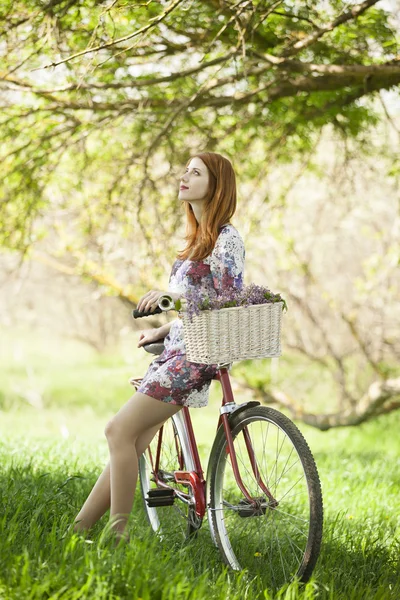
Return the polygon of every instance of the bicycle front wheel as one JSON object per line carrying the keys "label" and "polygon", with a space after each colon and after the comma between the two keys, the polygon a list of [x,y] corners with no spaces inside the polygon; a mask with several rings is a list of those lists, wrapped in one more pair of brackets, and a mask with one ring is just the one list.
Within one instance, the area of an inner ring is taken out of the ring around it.
{"label": "bicycle front wheel", "polygon": [[174,473],[176,471],[191,471],[195,469],[186,434],[181,413],[181,411],[166,421],[154,438],[146,451],[139,459],[139,475],[145,511],[152,529],[158,534],[161,539],[167,539],[171,543],[175,542],[179,543],[190,537],[201,525],[202,520],[196,515],[193,492],[190,486],[176,483]]}
{"label": "bicycle front wheel", "polygon": [[317,560],[321,543],[323,519],[322,498],[319,477],[312,454],[301,432],[286,416],[275,410],[267,407],[255,407],[242,410],[238,415],[233,414],[230,420],[235,451],[240,475],[245,488],[251,497],[251,502],[239,487],[234,471],[223,427],[218,433],[209,462],[207,501],[209,522],[214,539],[226,563],[235,570],[247,569],[252,573],[262,575],[275,589],[297,577],[302,581],[308,581]]}

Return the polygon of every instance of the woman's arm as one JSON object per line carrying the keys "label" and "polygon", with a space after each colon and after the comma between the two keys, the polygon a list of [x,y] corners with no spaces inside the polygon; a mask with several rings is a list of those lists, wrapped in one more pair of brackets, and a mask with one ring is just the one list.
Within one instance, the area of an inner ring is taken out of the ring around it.
{"label": "woman's arm", "polygon": [[174,321],[166,324],[158,328],[146,330],[142,331],[139,338],[138,347],[141,347],[147,344],[158,342],[159,340],[163,339],[167,336]]}
{"label": "woman's arm", "polygon": [[166,337],[168,334],[170,330],[173,323],[179,319],[176,319],[158,328],[160,333],[160,338],[162,337]]}

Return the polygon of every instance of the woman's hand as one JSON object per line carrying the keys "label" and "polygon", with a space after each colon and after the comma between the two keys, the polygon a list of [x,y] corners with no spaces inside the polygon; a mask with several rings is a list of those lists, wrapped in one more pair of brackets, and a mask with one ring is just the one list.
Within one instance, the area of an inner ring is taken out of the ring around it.
{"label": "woman's hand", "polygon": [[168,295],[171,296],[174,302],[180,297],[178,293],[173,293],[168,291],[152,290],[144,295],[139,301],[137,305],[137,309],[141,312],[148,312],[157,308],[159,298],[164,295]]}
{"label": "woman's hand", "polygon": [[163,328],[155,328],[153,329],[149,329],[142,332],[141,333],[139,339],[138,347],[145,345],[143,344],[147,344],[158,341],[164,337],[162,332],[161,329]]}

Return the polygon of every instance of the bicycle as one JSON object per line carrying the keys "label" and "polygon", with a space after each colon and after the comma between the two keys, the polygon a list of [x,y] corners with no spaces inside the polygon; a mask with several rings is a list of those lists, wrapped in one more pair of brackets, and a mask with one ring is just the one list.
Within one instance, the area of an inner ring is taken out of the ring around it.
{"label": "bicycle", "polygon": [[[231,363],[220,363],[214,379],[220,381],[223,393],[215,439],[212,446],[205,480],[188,406],[184,407],[163,425],[139,461],[139,476],[145,511],[152,529],[162,539],[172,539],[180,536],[182,540],[195,537],[203,522],[206,512],[212,538],[226,564],[235,570],[246,569],[253,574],[262,573],[275,588],[295,579],[305,582],[310,578],[318,558],[321,544],[323,523],[323,506],[320,482],[314,459],[306,441],[297,427],[289,418],[278,411],[254,401],[235,404],[228,369]],[[164,339],[142,346],[148,352],[158,356],[164,351]],[[160,305],[155,311],[146,313],[132,312],[135,319],[168,309]],[[131,379],[137,389],[143,378]]]}

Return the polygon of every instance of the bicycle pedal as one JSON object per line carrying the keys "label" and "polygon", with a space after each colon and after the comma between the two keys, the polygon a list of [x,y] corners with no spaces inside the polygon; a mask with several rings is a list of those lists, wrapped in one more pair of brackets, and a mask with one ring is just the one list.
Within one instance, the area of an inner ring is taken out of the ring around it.
{"label": "bicycle pedal", "polygon": [[167,497],[174,496],[174,490],[169,488],[170,489],[158,488],[153,488],[155,489],[150,489],[148,492],[148,497],[154,498],[161,497]]}
{"label": "bicycle pedal", "polygon": [[153,489],[148,491],[148,495],[145,499],[148,507],[155,507],[170,506],[174,504],[174,500],[175,498],[174,494],[174,490],[170,489]]}
{"label": "bicycle pedal", "polygon": [[172,506],[174,503],[174,497],[168,498],[170,497],[166,498],[146,498],[146,502],[148,507],[155,507]]}

